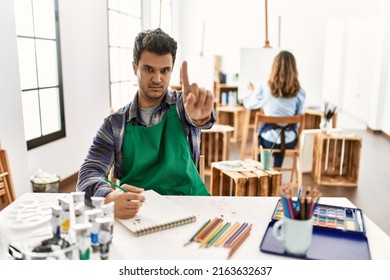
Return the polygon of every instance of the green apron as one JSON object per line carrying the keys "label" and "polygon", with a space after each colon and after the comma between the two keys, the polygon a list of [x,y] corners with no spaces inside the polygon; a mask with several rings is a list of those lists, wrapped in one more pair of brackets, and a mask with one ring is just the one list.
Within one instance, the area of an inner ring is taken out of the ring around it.
{"label": "green apron", "polygon": [[163,195],[202,195],[206,196],[210,195],[206,187],[201,179],[194,163],[187,139],[180,121],[175,105],[170,105],[169,111],[163,117],[160,123],[150,127],[138,126],[133,126],[131,122],[126,124],[125,134],[122,149],[123,160],[121,184],[127,184],[146,189],[152,189]]}

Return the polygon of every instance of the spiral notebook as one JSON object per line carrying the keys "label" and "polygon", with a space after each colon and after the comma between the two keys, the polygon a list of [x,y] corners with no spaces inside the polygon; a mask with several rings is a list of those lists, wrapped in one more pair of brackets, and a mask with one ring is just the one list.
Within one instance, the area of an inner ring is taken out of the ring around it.
{"label": "spiral notebook", "polygon": [[196,221],[196,217],[167,198],[152,190],[148,190],[142,193],[145,197],[146,201],[140,209],[136,216],[130,219],[116,219],[130,230],[133,235],[140,236],[160,231],[179,226],[191,223]]}

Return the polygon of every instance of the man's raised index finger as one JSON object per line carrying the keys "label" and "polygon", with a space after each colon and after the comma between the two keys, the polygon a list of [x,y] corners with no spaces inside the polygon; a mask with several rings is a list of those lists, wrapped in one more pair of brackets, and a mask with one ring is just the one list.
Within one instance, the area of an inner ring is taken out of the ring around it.
{"label": "man's raised index finger", "polygon": [[188,76],[187,66],[187,62],[185,61],[183,61],[181,69],[181,75],[182,87],[183,91],[190,87]]}

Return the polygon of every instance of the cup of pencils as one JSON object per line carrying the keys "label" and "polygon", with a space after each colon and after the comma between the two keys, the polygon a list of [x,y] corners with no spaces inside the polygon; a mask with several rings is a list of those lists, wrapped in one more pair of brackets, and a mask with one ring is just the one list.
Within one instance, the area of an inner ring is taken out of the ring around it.
{"label": "cup of pencils", "polygon": [[289,187],[283,187],[281,198],[284,212],[284,216],[274,224],[272,231],[273,236],[279,241],[283,243],[283,246],[287,254],[299,255],[302,256],[306,254],[311,244],[313,228],[313,213],[319,198],[319,193],[316,188],[312,193],[309,188],[304,195],[301,195],[302,189],[299,189],[296,201],[294,202],[291,197]]}

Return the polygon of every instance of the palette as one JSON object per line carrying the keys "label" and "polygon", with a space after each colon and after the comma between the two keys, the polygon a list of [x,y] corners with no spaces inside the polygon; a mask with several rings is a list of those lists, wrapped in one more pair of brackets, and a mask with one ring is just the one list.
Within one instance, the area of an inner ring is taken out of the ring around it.
{"label": "palette", "polygon": [[7,209],[5,216],[5,220],[8,227],[13,230],[30,230],[39,227],[48,222],[51,218],[51,204],[47,203],[39,203],[35,200],[29,199],[31,200],[24,200],[16,202]]}
{"label": "palette", "polygon": [[[341,207],[323,204],[318,204],[314,210],[313,214],[314,216],[313,225],[326,228],[342,230],[342,231],[365,232],[365,227],[363,218],[363,214],[361,209],[355,208]],[[283,207],[281,201],[279,200],[277,205],[272,216],[273,220],[278,220],[284,216]]]}
{"label": "palette", "polygon": [[261,241],[260,248],[261,252],[302,259],[337,260],[370,260],[371,256],[363,218],[363,213],[361,209],[335,206],[322,204],[317,204],[313,213],[314,217],[312,238],[310,246],[305,255],[295,255],[287,253],[284,248],[283,243],[276,239],[272,233],[275,222],[284,216],[284,214],[281,200],[279,200],[276,206],[271,219]]}

